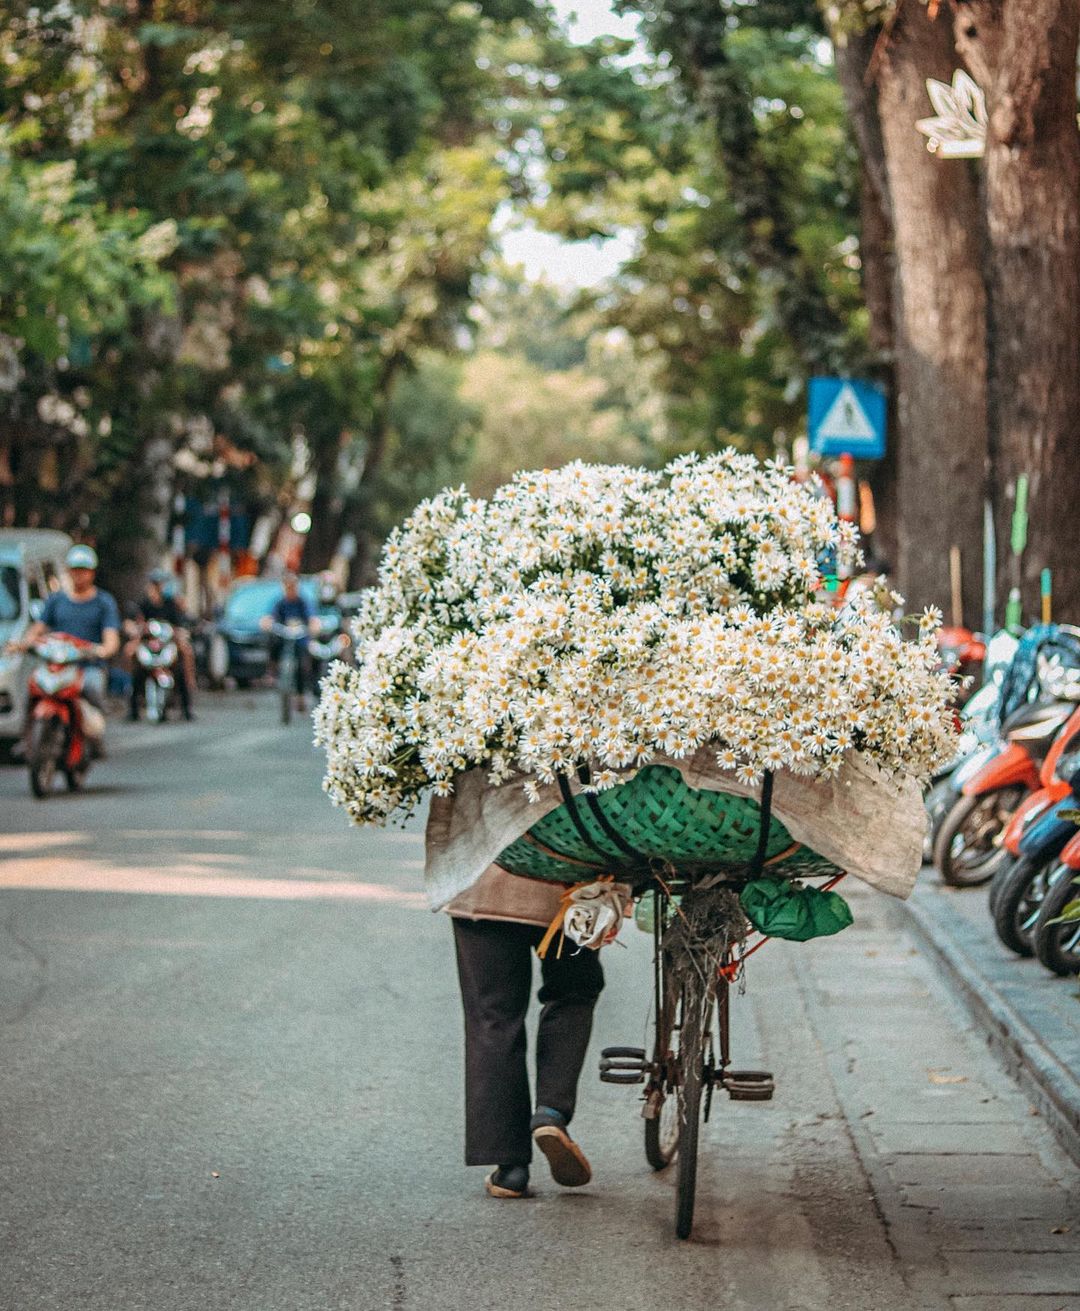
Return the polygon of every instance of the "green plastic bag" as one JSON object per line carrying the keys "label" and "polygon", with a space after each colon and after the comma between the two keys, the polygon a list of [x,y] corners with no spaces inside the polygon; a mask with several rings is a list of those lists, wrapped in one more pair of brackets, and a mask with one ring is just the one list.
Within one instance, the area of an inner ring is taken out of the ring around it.
{"label": "green plastic bag", "polygon": [[754,928],[767,936],[799,941],[835,934],[853,923],[852,912],[845,900],[837,893],[776,878],[762,878],[748,883],[741,892],[740,899],[743,909]]}
{"label": "green plastic bag", "polygon": [[[653,935],[656,913],[656,892],[650,888],[640,898],[637,902],[634,909],[634,917],[635,927],[646,934]],[[671,900],[676,906],[680,904],[682,899],[680,895],[675,895]]]}

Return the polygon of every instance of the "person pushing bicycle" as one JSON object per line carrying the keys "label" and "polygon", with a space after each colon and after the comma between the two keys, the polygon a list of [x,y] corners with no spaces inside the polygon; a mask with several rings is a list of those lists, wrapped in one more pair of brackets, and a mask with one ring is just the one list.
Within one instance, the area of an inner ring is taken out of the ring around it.
{"label": "person pushing bicycle", "polygon": [[564,886],[513,876],[493,864],[470,889],[453,900],[446,909],[452,919],[465,1025],[465,1164],[496,1166],[485,1178],[486,1192],[499,1199],[528,1197],[533,1144],[546,1156],[555,1182],[568,1188],[586,1185],[592,1170],[584,1153],[567,1132],[576,1106],[577,1088],[591,1032],[593,1012],[604,983],[598,952],[591,950],[548,952],[541,962],[540,1012],[536,1036],[536,1108],[530,1096],[525,1022],[532,986],[532,956],[560,906]]}

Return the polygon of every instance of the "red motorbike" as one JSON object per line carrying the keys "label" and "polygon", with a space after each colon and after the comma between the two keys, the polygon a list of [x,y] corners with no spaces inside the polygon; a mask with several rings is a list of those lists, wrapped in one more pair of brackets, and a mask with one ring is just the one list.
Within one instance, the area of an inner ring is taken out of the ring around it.
{"label": "red motorbike", "polygon": [[83,696],[85,677],[84,665],[94,645],[67,634],[49,634],[32,648],[39,660],[30,677],[29,684],[31,726],[27,759],[32,793],[39,798],[46,796],[52,789],[57,772],[62,771],[70,791],[78,790],[104,736],[105,716]]}
{"label": "red motorbike", "polygon": [[933,860],[945,882],[955,886],[972,886],[988,881],[1008,859],[1001,845],[1001,834],[1018,807],[1040,788],[1040,767],[1076,705],[1071,702],[1037,702],[1021,706],[1006,719],[1001,729],[1001,740],[995,751],[964,781],[955,802],[942,821],[934,845]]}

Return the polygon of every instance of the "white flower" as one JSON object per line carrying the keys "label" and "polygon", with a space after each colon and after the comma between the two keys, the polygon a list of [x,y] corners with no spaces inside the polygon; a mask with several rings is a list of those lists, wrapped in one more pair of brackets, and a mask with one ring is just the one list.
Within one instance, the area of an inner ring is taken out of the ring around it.
{"label": "white flower", "polygon": [[520,773],[531,799],[560,773],[588,763],[598,792],[662,752],[677,758],[711,742],[721,765],[754,786],[766,768],[835,773],[848,749],[868,750],[884,768],[925,777],[951,749],[947,679],[938,674],[933,612],[924,616],[922,637],[907,643],[871,597],[854,600],[841,612],[816,599],[819,556],[855,543],[812,487],[797,486],[783,467],[724,451],[708,458],[682,457],[662,472],[577,464],[552,472],[521,474],[486,502],[453,488],[422,504],[386,541],[377,587],[365,594],[354,626],[356,666],[334,666],[316,714],[316,736],[327,752],[326,793],[358,822],[379,822],[414,805],[427,787],[447,796],[458,772],[483,767],[493,787]]}

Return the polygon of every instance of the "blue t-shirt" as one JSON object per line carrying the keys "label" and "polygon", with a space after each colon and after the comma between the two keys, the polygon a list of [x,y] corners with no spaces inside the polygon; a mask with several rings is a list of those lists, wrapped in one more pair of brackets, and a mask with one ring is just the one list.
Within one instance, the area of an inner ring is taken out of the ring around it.
{"label": "blue t-shirt", "polygon": [[60,632],[100,645],[106,629],[120,630],[121,624],[117,603],[111,594],[99,589],[92,598],[84,601],[75,601],[63,591],[54,592],[46,602],[41,615],[42,621],[50,632]]}
{"label": "blue t-shirt", "polygon": [[284,596],[277,601],[273,609],[273,618],[280,624],[284,624],[292,620],[302,620],[305,624],[309,622],[312,616],[312,607],[303,595],[298,595],[295,599],[290,599]]}

